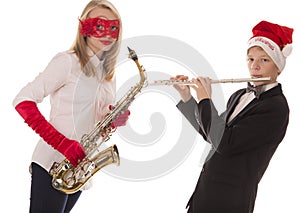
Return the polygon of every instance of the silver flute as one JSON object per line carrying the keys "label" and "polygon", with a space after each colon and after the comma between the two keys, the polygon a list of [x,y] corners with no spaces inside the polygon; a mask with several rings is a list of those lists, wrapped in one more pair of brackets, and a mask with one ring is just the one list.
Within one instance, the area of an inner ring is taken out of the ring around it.
{"label": "silver flute", "polygon": [[[259,78],[243,78],[229,79],[225,79],[211,80],[211,83],[215,84],[216,83],[234,83],[249,82],[253,82],[270,81],[271,79],[271,77],[263,77]],[[193,81],[189,80],[157,80],[147,84],[148,86],[167,85],[195,85],[195,83]]]}

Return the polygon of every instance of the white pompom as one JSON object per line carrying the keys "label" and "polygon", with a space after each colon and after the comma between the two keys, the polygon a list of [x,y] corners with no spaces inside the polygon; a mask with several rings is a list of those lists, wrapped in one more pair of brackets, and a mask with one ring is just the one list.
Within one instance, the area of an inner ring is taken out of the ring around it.
{"label": "white pompom", "polygon": [[282,52],[284,56],[285,57],[289,56],[291,53],[293,48],[291,44],[288,44],[285,46],[284,47],[282,50]]}

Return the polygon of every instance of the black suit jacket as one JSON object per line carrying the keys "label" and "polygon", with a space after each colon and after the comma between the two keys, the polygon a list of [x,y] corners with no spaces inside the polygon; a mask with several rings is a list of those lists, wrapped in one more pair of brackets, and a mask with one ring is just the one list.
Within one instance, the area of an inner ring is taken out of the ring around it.
{"label": "black suit jacket", "polygon": [[233,111],[238,102],[239,98],[246,92],[245,89],[238,90],[231,96],[227,104],[227,110],[219,116],[216,109],[210,99],[205,99],[198,104],[193,98],[186,103],[180,102],[177,106],[194,127],[212,147],[204,165],[194,192],[188,204],[189,208],[189,212],[206,213],[249,213],[253,212],[258,185],[276,149],[284,137],[287,128],[289,117],[289,109],[287,101],[282,92],[281,84],[261,94],[260,99],[255,99],[251,102],[231,121],[227,123],[227,119]]}

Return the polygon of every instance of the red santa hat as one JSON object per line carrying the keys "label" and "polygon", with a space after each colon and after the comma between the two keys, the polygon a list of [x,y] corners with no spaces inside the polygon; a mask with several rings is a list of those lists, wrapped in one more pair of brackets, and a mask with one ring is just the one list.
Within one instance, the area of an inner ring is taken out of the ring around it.
{"label": "red santa hat", "polygon": [[265,21],[261,21],[252,29],[253,35],[248,42],[248,49],[254,46],[258,46],[262,48],[272,59],[277,66],[280,72],[284,69],[286,61],[287,56],[289,56],[292,51],[292,37],[293,29],[285,26],[282,26]]}

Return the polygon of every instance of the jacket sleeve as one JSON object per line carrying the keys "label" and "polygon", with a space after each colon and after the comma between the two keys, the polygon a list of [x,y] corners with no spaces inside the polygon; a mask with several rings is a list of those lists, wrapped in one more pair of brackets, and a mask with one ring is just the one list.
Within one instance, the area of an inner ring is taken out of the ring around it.
{"label": "jacket sleeve", "polygon": [[224,132],[225,126],[225,122],[224,113],[220,115],[219,115],[217,110],[214,105],[211,99],[205,99],[201,101],[200,101],[197,106],[197,110],[195,112],[196,119],[198,122],[201,131],[199,132],[201,135],[205,135],[206,141],[210,143],[215,150],[218,146],[222,138]]}
{"label": "jacket sleeve", "polygon": [[197,104],[196,100],[192,97],[189,101],[185,102],[184,102],[181,100],[177,105],[177,107],[184,116],[187,119],[197,132],[199,132],[203,137],[205,141],[206,139],[206,135],[202,130],[200,127],[199,122],[196,118],[197,110]]}

